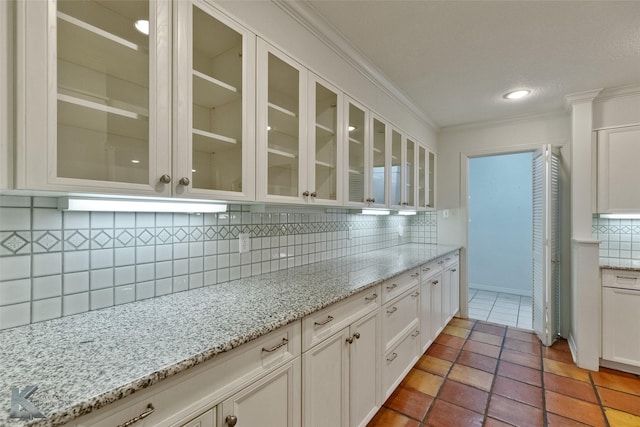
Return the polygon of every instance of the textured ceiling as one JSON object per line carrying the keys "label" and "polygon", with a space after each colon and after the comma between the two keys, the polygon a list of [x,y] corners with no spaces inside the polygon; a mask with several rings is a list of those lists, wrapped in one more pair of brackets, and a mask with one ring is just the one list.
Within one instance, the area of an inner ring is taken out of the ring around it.
{"label": "textured ceiling", "polygon": [[[354,47],[364,55],[418,105],[432,122],[441,127],[549,111],[564,107],[564,95],[600,88],[610,88],[640,83],[640,1],[404,1],[400,0],[372,1],[355,0],[315,1],[306,2]],[[518,101],[506,101],[501,96],[508,91],[521,87],[533,89],[533,95]]]}

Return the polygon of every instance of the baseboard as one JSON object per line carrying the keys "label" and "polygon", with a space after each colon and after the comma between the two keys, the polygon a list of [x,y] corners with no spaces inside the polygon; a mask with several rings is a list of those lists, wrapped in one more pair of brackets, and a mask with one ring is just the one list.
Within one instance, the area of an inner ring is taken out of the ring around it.
{"label": "baseboard", "polygon": [[640,367],[621,363],[616,362],[602,359],[600,359],[600,366],[617,370],[625,372],[634,373],[632,374],[640,375]]}
{"label": "baseboard", "polygon": [[575,364],[576,363],[577,365],[577,349],[576,345],[575,340],[572,333],[570,332],[567,339],[572,357]]}
{"label": "baseboard", "polygon": [[524,290],[516,289],[505,287],[492,286],[475,283],[470,282],[468,287],[471,289],[476,289],[481,290],[501,293],[505,293],[517,295],[528,297],[532,297],[532,290]]}

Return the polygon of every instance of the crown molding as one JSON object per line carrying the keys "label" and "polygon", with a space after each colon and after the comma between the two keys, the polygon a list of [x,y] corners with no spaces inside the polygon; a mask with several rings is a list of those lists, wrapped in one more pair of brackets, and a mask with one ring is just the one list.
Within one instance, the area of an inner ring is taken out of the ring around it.
{"label": "crown molding", "polygon": [[440,133],[444,133],[449,132],[463,130],[479,129],[493,127],[538,119],[567,116],[567,112],[561,108],[544,112],[521,114],[493,120],[467,123],[456,125],[447,126],[440,129]]}
{"label": "crown molding", "polygon": [[632,85],[624,86],[613,88],[607,88],[601,91],[600,93],[594,101],[596,103],[603,102],[610,99],[616,98],[620,98],[632,96],[636,96],[640,95],[640,84],[636,84]]}
{"label": "crown molding", "polygon": [[574,104],[591,102],[604,90],[601,88],[598,89],[565,95],[565,107],[569,112]]}
{"label": "crown molding", "polygon": [[407,96],[404,92],[363,54],[355,47],[311,5],[304,1],[270,0],[277,6],[285,12],[366,78],[380,88],[389,96],[410,110],[416,117],[437,132],[439,128],[411,98]]}

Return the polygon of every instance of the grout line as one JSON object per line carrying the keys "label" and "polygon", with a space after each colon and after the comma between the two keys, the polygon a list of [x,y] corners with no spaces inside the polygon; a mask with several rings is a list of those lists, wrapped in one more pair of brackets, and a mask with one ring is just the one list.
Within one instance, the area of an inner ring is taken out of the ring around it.
{"label": "grout line", "polygon": [[[505,326],[504,334],[502,338],[502,342],[500,346],[500,350],[497,359],[497,361],[491,385],[489,390],[484,412],[484,420],[483,424],[485,424],[488,417],[488,411],[493,395],[495,385],[498,375],[498,370],[500,365],[502,353],[504,348],[505,341],[507,336],[508,326]],[[474,326],[474,330],[477,324],[477,322]]]}
{"label": "grout line", "polygon": [[[544,380],[545,367],[544,362],[544,356],[542,350],[542,342],[538,339],[540,359],[540,363],[541,371],[540,369],[541,381],[542,404],[543,418],[543,427],[548,427],[548,414],[546,406],[546,392]],[[537,338],[537,333],[536,336]]]}
{"label": "grout line", "polygon": [[601,411],[607,427],[611,427],[608,419],[606,415],[605,409],[603,405],[596,386],[591,373],[590,372],[588,373],[590,382],[594,391],[595,396]]}

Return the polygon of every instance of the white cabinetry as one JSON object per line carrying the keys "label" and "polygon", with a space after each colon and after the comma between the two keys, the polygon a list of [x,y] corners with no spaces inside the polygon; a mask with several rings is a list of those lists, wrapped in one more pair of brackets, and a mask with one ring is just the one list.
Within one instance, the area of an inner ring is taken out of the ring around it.
{"label": "white cabinetry", "polygon": [[13,162],[14,134],[13,125],[14,105],[13,101],[14,83],[12,61],[14,49],[14,32],[13,30],[14,2],[4,1],[0,3],[0,58],[6,61],[3,70],[0,74],[0,190],[13,187]]}
{"label": "white cabinetry", "polygon": [[390,185],[390,207],[398,209],[417,208],[416,198],[417,164],[417,144],[410,138],[408,138],[395,129],[392,129],[391,134]]}
{"label": "white cabinetry", "polygon": [[345,204],[349,205],[362,206],[367,205],[372,198],[372,187],[369,164],[371,159],[369,154],[372,152],[370,135],[371,135],[369,124],[370,123],[369,110],[364,106],[349,98],[345,97],[345,106],[344,110],[345,118],[344,122],[347,127],[347,131],[344,136],[345,158]]}
{"label": "white cabinetry", "polygon": [[379,367],[380,355],[380,335],[379,288],[366,291],[303,319],[303,346],[306,350],[302,355],[303,373],[303,425],[308,427],[317,426],[363,426],[375,415],[381,400],[379,395],[380,385]]}
{"label": "white cabinetry", "polygon": [[442,299],[442,265],[434,261],[424,265],[421,269],[421,309],[420,313],[421,333],[421,347],[422,351],[426,351],[438,334],[442,326],[441,321],[442,317],[441,313]]}
{"label": "white cabinetry", "polygon": [[134,425],[143,427],[152,426],[223,426],[232,425],[234,419],[237,426],[252,426],[259,425],[279,427],[299,427],[301,418],[300,407],[300,322],[295,322],[230,351],[219,355],[212,359],[183,373],[170,378],[99,410],[78,419],[75,426],[110,427],[123,424],[147,412],[153,406],[153,411]]}
{"label": "white cabinetry", "polygon": [[637,166],[640,155],[640,126],[631,126],[602,130],[597,132],[597,212],[602,213],[612,213],[635,212],[640,211],[640,188],[637,184],[640,180],[640,171]]}
{"label": "white cabinetry", "polygon": [[435,154],[431,152],[421,145],[417,145],[418,157],[418,165],[416,189],[417,193],[417,205],[418,209],[431,209],[435,207],[435,184]]}
{"label": "white cabinetry", "polygon": [[602,275],[603,295],[602,307],[603,311],[602,340],[602,358],[607,361],[633,366],[637,373],[640,366],[640,318],[637,313],[640,306],[640,271],[612,270],[604,269]]}
{"label": "white cabinetry", "polygon": [[[205,2],[169,1],[104,2],[81,1],[17,2],[17,54],[18,98],[16,187],[20,189],[96,192],[145,195],[213,197],[244,200],[253,198],[253,112],[254,108],[253,69],[255,36],[231,21]],[[148,35],[133,25],[138,20],[149,20]],[[222,164],[232,166],[233,172],[225,171]]]}
{"label": "white cabinetry", "polygon": [[443,284],[442,295],[443,325],[447,324],[459,310],[459,282],[458,261],[459,257],[457,252],[454,254],[448,255],[442,260],[438,261],[444,263],[444,271],[442,275]]}
{"label": "white cabinetry", "polygon": [[320,203],[324,205],[342,204],[342,172],[343,166],[342,131],[343,109],[342,93],[328,83],[310,73],[301,65],[263,40],[259,40],[257,71],[258,78],[257,111],[257,196],[259,200],[290,203]]}

